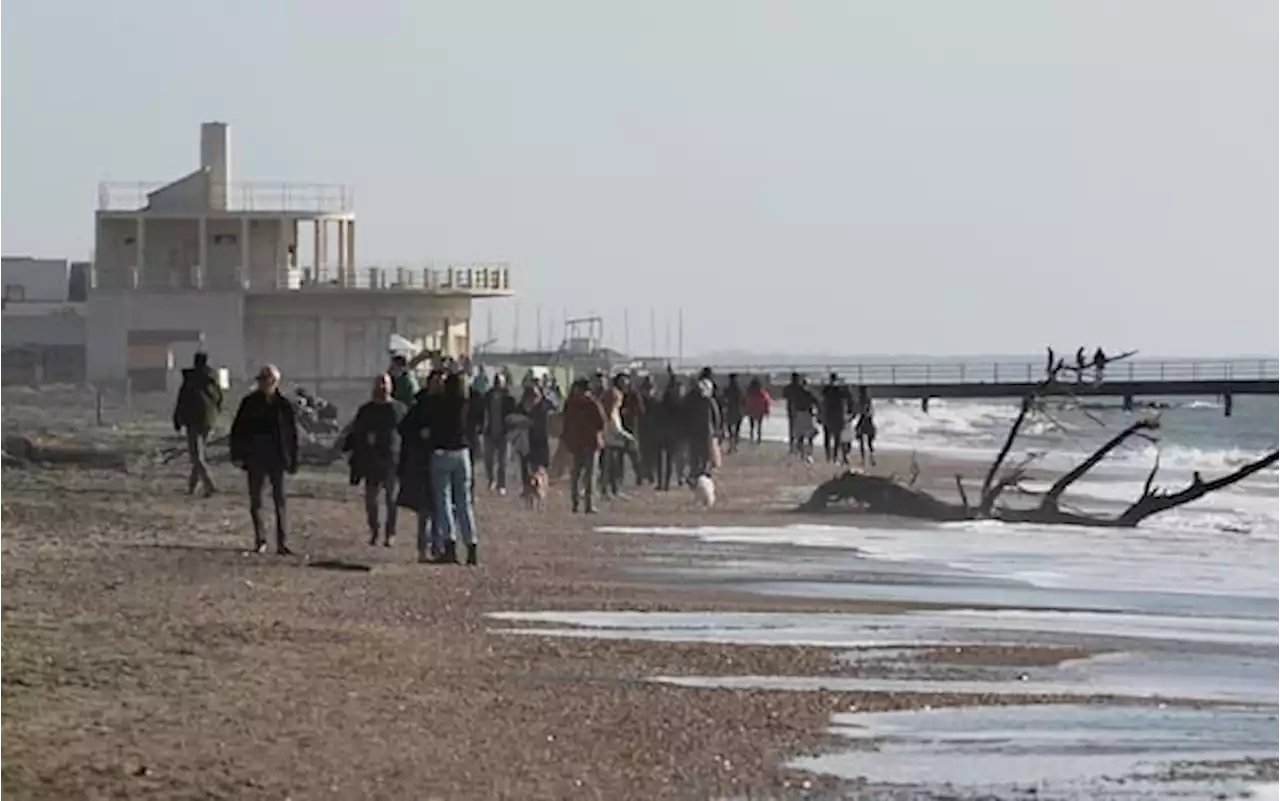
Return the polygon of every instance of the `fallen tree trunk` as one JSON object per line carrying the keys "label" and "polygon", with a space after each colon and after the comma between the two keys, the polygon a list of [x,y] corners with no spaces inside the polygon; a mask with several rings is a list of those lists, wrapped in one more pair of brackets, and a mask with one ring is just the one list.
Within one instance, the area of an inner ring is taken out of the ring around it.
{"label": "fallen tree trunk", "polygon": [[1150,482],[1140,498],[1118,515],[1112,517],[1064,510],[1055,503],[1028,508],[998,506],[986,513],[965,503],[956,504],[941,500],[923,491],[901,485],[894,478],[851,472],[837,476],[821,484],[796,511],[812,513],[828,512],[837,503],[852,502],[858,511],[939,522],[990,519],[1013,523],[1029,523],[1049,525],[1076,525],[1121,528],[1134,528],[1148,517],[1192,502],[1213,492],[1227,487],[1275,464],[1280,456],[1280,452],[1273,451],[1227,475],[1205,482],[1198,473],[1189,487],[1172,493],[1150,488]]}
{"label": "fallen tree trunk", "polygon": [[[928,493],[899,483],[895,478],[850,472],[835,477],[818,486],[797,512],[828,512],[833,504],[851,502],[859,511],[940,522],[991,519],[1005,522],[1133,528],[1150,516],[1193,502],[1213,492],[1232,485],[1277,463],[1280,453],[1274,450],[1229,474],[1206,482],[1197,472],[1189,486],[1176,492],[1167,492],[1153,486],[1159,467],[1158,457],[1145,482],[1140,497],[1118,515],[1111,517],[1061,509],[1061,498],[1068,489],[1126,441],[1134,436],[1156,441],[1147,433],[1160,427],[1158,419],[1147,418],[1131,423],[1053,483],[1035,508],[996,505],[1004,489],[1019,484],[1029,459],[1001,472],[1019,434],[1040,393],[1049,388],[1065,368],[1061,363],[1051,364],[1049,374],[1023,402],[1005,440],[985,474],[976,505],[970,505],[961,476],[954,477],[961,504],[946,502]],[[1118,360],[1133,355],[1129,352],[1106,361]]]}

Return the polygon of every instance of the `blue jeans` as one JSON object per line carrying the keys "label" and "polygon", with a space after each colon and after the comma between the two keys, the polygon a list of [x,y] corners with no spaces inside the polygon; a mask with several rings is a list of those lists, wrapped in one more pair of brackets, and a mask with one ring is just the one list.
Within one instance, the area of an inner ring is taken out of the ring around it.
{"label": "blue jeans", "polygon": [[420,554],[434,553],[438,555],[443,549],[443,540],[438,533],[438,529],[435,525],[434,512],[418,512],[417,517],[417,549]]}
{"label": "blue jeans", "polygon": [[473,469],[469,449],[453,450],[435,450],[432,455],[431,475],[433,496],[435,504],[435,534],[441,541],[456,540],[454,533],[455,517],[463,542],[469,545],[476,544],[476,529],[470,489]]}

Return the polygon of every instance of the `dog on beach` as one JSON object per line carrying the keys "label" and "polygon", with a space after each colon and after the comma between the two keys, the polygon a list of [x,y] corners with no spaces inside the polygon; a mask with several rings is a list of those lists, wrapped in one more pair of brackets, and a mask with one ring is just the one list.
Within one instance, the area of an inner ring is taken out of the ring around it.
{"label": "dog on beach", "polygon": [[714,506],[716,501],[716,490],[714,482],[709,475],[704,474],[697,477],[691,481],[691,488],[698,503],[706,508],[710,508]]}
{"label": "dog on beach", "polygon": [[530,474],[523,488],[522,496],[528,509],[539,512],[544,508],[549,476],[547,469],[543,467],[539,467]]}

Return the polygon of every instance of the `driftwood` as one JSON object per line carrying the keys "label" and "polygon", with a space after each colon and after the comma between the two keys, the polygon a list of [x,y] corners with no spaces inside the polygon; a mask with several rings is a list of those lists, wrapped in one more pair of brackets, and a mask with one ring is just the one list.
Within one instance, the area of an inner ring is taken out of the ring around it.
{"label": "driftwood", "polygon": [[[851,502],[865,512],[942,522],[985,519],[1043,524],[1066,524],[1133,528],[1150,516],[1190,503],[1208,494],[1231,485],[1278,462],[1280,451],[1273,451],[1227,475],[1207,481],[1197,472],[1188,486],[1172,493],[1154,485],[1159,468],[1158,455],[1139,497],[1119,514],[1113,517],[1063,510],[1060,500],[1069,487],[1100,463],[1105,457],[1129,439],[1139,436],[1155,442],[1152,432],[1159,428],[1158,418],[1145,418],[1129,425],[1056,480],[1033,507],[1010,507],[996,503],[1006,489],[1019,486],[1032,457],[1002,471],[1025,421],[1043,393],[1071,394],[1056,383],[1058,375],[1069,368],[1060,363],[1050,366],[1045,380],[1026,398],[1002,446],[986,472],[976,505],[971,504],[961,476],[954,476],[960,504],[944,501],[926,492],[898,482],[895,478],[848,472],[819,485],[798,511],[825,512],[834,502]],[[1132,351],[1105,360],[1109,362],[1131,357]]]}
{"label": "driftwood", "polygon": [[132,462],[140,456],[142,452],[109,448],[81,446],[38,441],[24,436],[11,436],[4,439],[4,463],[8,466],[22,466],[33,464],[71,465],[89,468],[127,470]]}

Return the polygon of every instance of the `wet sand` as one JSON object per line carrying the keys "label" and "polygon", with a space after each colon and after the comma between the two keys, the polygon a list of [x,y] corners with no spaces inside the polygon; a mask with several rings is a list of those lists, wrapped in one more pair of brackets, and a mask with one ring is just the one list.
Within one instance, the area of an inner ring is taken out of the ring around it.
{"label": "wet sand", "polygon": [[[733,456],[718,481],[721,504],[701,510],[687,491],[635,490],[593,518],[570,515],[563,485],[553,486],[546,511],[530,514],[517,498],[480,493],[481,567],[414,564],[411,518],[402,518],[395,548],[367,547],[359,489],[347,486],[345,468],[305,469],[290,485],[294,557],[252,555],[242,476],[224,463],[215,470],[224,492],[208,500],[185,497],[183,461],[131,471],[31,467],[4,471],[3,791],[16,799],[122,798],[397,798],[815,798],[857,792],[857,786],[787,769],[784,763],[836,743],[825,733],[834,714],[959,705],[1067,701],[1052,697],[683,688],[649,681],[653,676],[844,676],[875,675],[829,648],[672,643],[502,635],[486,614],[514,610],[889,612],[916,605],[760,596],[737,591],[730,583],[659,578],[628,571],[658,552],[668,561],[715,548],[593,532],[595,525],[761,524],[805,519],[779,512],[778,488],[812,486],[832,469],[787,463],[774,445]],[[1062,649],[973,649],[976,663],[1038,664],[1088,653],[1069,646]],[[142,448],[176,441],[159,426],[146,424],[110,436]],[[906,456],[884,455],[880,470],[906,474]],[[18,429],[6,408],[6,436]]]}

